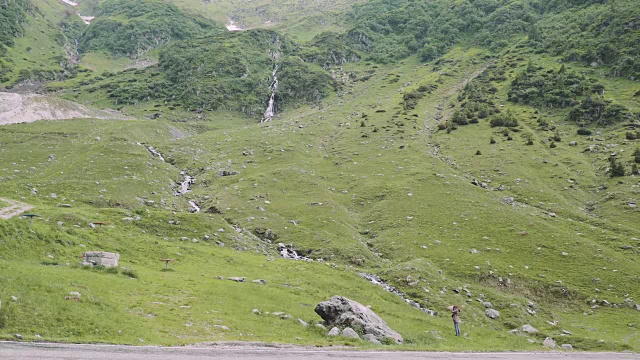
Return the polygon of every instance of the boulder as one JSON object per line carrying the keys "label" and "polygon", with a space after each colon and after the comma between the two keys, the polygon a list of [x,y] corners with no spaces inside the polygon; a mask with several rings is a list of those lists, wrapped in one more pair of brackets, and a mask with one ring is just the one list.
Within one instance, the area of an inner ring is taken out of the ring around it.
{"label": "boulder", "polygon": [[341,333],[339,328],[335,327],[333,327],[328,333],[327,335],[330,336],[337,336]]}
{"label": "boulder", "polygon": [[386,338],[391,338],[396,343],[402,343],[403,339],[401,335],[389,327],[384,320],[367,307],[357,302],[341,296],[334,296],[331,300],[320,303],[316,306],[315,311],[329,326],[359,326],[363,328],[365,334],[372,334],[379,342]]}
{"label": "boulder", "polygon": [[109,268],[114,267],[118,267],[118,263],[120,255],[116,253],[104,252],[84,252],[82,264],[84,266],[103,266]]}
{"label": "boulder", "polygon": [[342,336],[347,338],[360,339],[360,337],[355,330],[352,329],[348,327],[342,331]]}
{"label": "boulder", "polygon": [[371,334],[365,334],[363,337],[363,339],[377,345],[380,345],[381,343],[381,342],[377,340],[375,336]]}
{"label": "boulder", "polygon": [[567,350],[573,350],[573,346],[570,344],[562,344],[561,347],[562,349]]}
{"label": "boulder", "polygon": [[498,311],[494,309],[488,309],[485,311],[485,315],[490,318],[492,319],[496,319],[500,316],[499,311]]}
{"label": "boulder", "polygon": [[544,340],[543,345],[544,346],[549,348],[553,348],[552,349],[556,347],[556,342],[552,339],[548,337]]}
{"label": "boulder", "polygon": [[530,325],[526,324],[527,325],[523,325],[520,329],[520,331],[530,334],[537,333],[538,331],[537,329]]}

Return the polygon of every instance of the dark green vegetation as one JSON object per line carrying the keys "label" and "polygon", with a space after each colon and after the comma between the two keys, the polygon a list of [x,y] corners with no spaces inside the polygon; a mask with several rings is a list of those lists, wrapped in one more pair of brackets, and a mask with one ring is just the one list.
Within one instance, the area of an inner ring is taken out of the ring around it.
{"label": "dark green vegetation", "polygon": [[29,0],[13,0],[0,4],[0,44],[7,46],[10,46],[14,44],[13,39],[23,33],[23,25],[26,20],[26,13],[33,9]]}
{"label": "dark green vegetation", "polygon": [[[228,340],[369,346],[363,342],[328,337],[314,325],[304,329],[296,318],[315,323],[314,305],[338,293],[370,306],[407,339],[401,349],[489,350],[541,350],[546,336],[581,350],[639,351],[640,339],[637,322],[640,264],[638,209],[640,149],[640,87],[619,62],[634,51],[631,18],[639,14],[630,1],[373,1],[346,11],[336,23],[349,25],[343,32],[324,32],[301,45],[290,39],[311,37],[297,25],[280,24],[289,34],[260,29],[236,33],[199,34],[161,44],[147,55],[158,62],[126,70],[103,60],[100,72],[78,65],[76,78],[46,85],[59,96],[100,107],[115,107],[142,120],[120,121],[72,120],[0,127],[0,197],[31,203],[41,218],[0,220],[0,338],[10,338],[18,332],[28,339],[124,343],[181,344]],[[121,254],[121,270],[82,269],[78,256],[89,250],[115,251]],[[440,312],[434,318],[360,277],[359,273],[375,274],[424,307]],[[596,65],[572,52],[598,48],[606,42],[618,44],[611,60],[598,59]],[[465,338],[454,340],[447,305],[462,304]],[[279,83],[275,94],[279,117],[258,126],[276,76]],[[190,10],[204,8],[203,2],[173,1],[180,13],[175,20],[194,25]],[[313,262],[280,259],[278,242],[288,244]],[[550,40],[571,29],[580,33],[573,44],[562,49]],[[195,178],[189,193],[176,197],[183,172]],[[508,333],[527,323],[540,331],[531,335]],[[614,4],[630,14],[606,20]],[[495,321],[484,316],[488,305],[501,312]],[[247,284],[218,279],[245,275]],[[165,272],[161,258],[178,260]],[[71,291],[82,293],[79,301],[65,299]],[[164,162],[146,147],[162,153]],[[189,200],[202,210],[195,214]],[[90,9],[95,0],[79,8]],[[266,285],[249,282],[266,279]]]}
{"label": "dark green vegetation", "polygon": [[116,56],[125,56],[135,58],[151,50],[175,40],[184,40],[221,31],[222,27],[204,18],[187,15],[176,6],[160,0],[107,0],[100,3],[95,12],[97,17],[81,35],[78,50],[82,53],[93,51],[107,51]]}
{"label": "dark green vegetation", "polygon": [[131,69],[116,75],[108,73],[101,77],[81,82],[72,92],[78,95],[91,93],[95,100],[102,97],[118,106],[133,105],[147,101],[162,101],[170,107],[183,107],[187,110],[197,112],[220,110],[241,112],[249,116],[259,117],[264,110],[271,93],[270,89],[275,69],[278,82],[277,103],[278,111],[308,103],[316,103],[331,93],[336,85],[331,77],[319,67],[305,63],[297,55],[297,47],[277,33],[267,30],[252,30],[171,44],[160,51],[159,65],[144,69]]}

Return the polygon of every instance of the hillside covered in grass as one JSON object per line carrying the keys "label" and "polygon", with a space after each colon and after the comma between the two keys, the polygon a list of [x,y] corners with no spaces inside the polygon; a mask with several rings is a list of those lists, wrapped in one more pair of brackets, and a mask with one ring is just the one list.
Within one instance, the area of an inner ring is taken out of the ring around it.
{"label": "hillside covered in grass", "polygon": [[[133,120],[70,120],[0,126],[0,199],[32,204],[33,221],[18,216],[0,222],[0,338],[55,341],[177,345],[241,340],[323,346],[335,345],[407,350],[419,349],[472,351],[543,350],[547,338],[583,351],[638,351],[639,274],[640,108],[636,20],[639,14],[632,1],[397,1],[373,0],[347,8],[338,2],[330,6],[340,26],[316,35],[316,28],[289,27],[229,32],[196,19],[192,1],[126,2],[152,8],[139,17],[150,25],[171,14],[170,28],[185,23],[185,37],[173,36],[146,54],[155,61],[135,68],[108,62],[137,52],[112,52],[110,35],[149,39],[130,8],[114,10],[102,18],[120,21],[122,31],[102,36],[100,16],[80,33],[83,37],[98,29],[84,58],[111,51],[94,70],[78,62],[74,76],[44,84],[49,94],[99,108],[116,108]],[[316,324],[315,304],[339,294],[369,306],[406,339],[403,345],[373,345],[363,341],[330,336]],[[318,2],[274,2],[262,13],[269,14],[291,7],[310,17],[292,14],[291,24],[304,24],[320,12]],[[107,251],[121,254],[117,269],[80,266],[84,251]],[[462,305],[462,338],[455,338],[447,306]],[[5,45],[10,53],[29,38],[27,24]],[[103,9],[117,0],[79,4],[79,11]],[[270,98],[274,100],[276,117],[259,124]],[[387,288],[370,282],[378,278]]]}

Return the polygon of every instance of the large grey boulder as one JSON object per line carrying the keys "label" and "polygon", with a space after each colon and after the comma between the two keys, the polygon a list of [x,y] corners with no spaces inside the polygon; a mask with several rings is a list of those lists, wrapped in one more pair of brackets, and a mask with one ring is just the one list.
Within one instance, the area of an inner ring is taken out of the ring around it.
{"label": "large grey boulder", "polygon": [[82,264],[84,266],[103,266],[108,268],[113,267],[117,267],[120,255],[116,253],[104,252],[84,252]]}
{"label": "large grey boulder", "polygon": [[365,334],[370,334],[380,341],[390,337],[395,343],[402,343],[403,339],[401,335],[389,327],[384,320],[367,307],[357,302],[341,296],[333,296],[331,300],[320,303],[316,306],[315,311],[326,323],[329,326],[351,327],[358,326],[363,328]]}

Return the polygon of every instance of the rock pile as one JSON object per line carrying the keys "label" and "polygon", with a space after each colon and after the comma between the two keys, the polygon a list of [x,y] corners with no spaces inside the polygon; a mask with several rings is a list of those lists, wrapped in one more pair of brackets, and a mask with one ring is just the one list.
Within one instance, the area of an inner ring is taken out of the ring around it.
{"label": "rock pile", "polygon": [[336,327],[329,332],[329,335],[337,335],[337,327],[345,327],[341,335],[353,337],[353,333],[359,337],[353,328],[362,329],[366,337],[380,342],[390,339],[396,343],[403,343],[403,337],[398,333],[390,328],[384,320],[367,307],[357,302],[341,296],[333,296],[331,300],[320,303],[316,306],[315,311],[325,322],[327,326]]}

